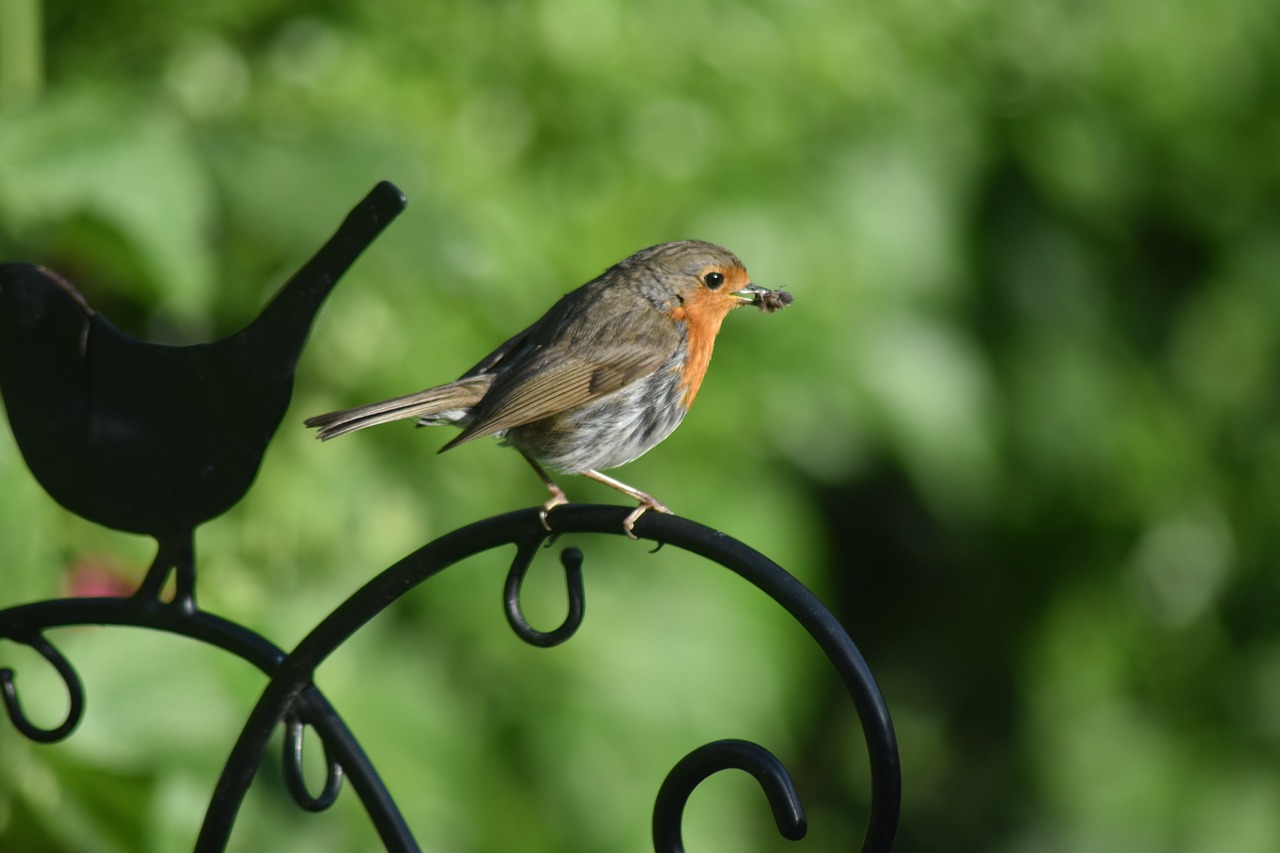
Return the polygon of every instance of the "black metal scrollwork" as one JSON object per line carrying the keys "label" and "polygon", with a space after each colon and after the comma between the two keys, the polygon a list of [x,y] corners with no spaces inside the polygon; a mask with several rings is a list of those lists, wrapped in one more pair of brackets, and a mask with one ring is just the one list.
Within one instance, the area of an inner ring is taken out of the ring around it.
{"label": "black metal scrollwork", "polygon": [[517,554],[510,568],[504,588],[504,608],[509,623],[519,638],[532,645],[542,647],[550,647],[561,644],[571,638],[580,626],[585,615],[585,596],[582,572],[583,554],[578,548],[568,548],[562,552],[561,559],[565,574],[569,605],[565,621],[557,628],[546,633],[533,628],[524,616],[520,603],[520,590],[533,558],[539,549],[540,543],[529,539],[518,546]]}
{"label": "black metal scrollwork", "polygon": [[[285,727],[284,775],[291,794],[302,809],[320,811],[334,803],[342,780],[349,778],[387,850],[417,850],[417,844],[387,789],[355,738],[312,681],[316,668],[354,633],[405,594],[444,569],[483,551],[514,544],[517,551],[504,586],[503,605],[516,636],[535,645],[548,646],[567,640],[582,623],[585,599],[581,550],[567,547],[561,555],[569,596],[569,611],[562,626],[545,633],[530,627],[519,607],[520,583],[548,537],[534,509],[483,520],[435,540],[376,576],[317,625],[292,652],[286,653],[248,629],[203,611],[157,605],[141,597],[57,600],[0,610],[0,636],[31,646],[55,667],[66,683],[72,703],[65,722],[49,730],[32,725],[20,709],[11,672],[0,673],[6,706],[16,729],[44,743],[69,735],[83,712],[83,694],[73,668],[40,632],[68,625],[130,625],[179,634],[220,647],[254,664],[270,678],[225,764],[198,839],[197,850],[224,850],[241,803],[276,726]],[[849,636],[804,586],[767,558],[723,534],[677,517],[649,513],[638,522],[634,531],[643,538],[693,552],[751,582],[798,620],[818,643],[845,684],[862,721],[871,769],[871,808],[863,851],[891,850],[898,819],[901,783],[896,743],[888,711],[869,671]],[[681,851],[680,822],[685,800],[700,781],[721,769],[745,769],[761,782],[784,838],[803,837],[804,817],[783,766],[762,747],[738,741],[719,741],[693,751],[672,770],[659,793],[653,817],[655,850]],[[619,533],[628,508],[571,505],[559,508],[552,517],[558,533]],[[309,725],[317,734],[325,752],[326,780],[318,796],[308,792],[302,773],[302,734]]]}
{"label": "black metal scrollwork", "polygon": [[[242,626],[203,611],[188,612],[180,607],[159,606],[136,595],[128,597],[77,598],[38,602],[0,610],[0,637],[31,646],[54,665],[67,684],[72,703],[66,720],[56,728],[45,730],[30,723],[19,705],[10,670],[0,673],[7,710],[17,730],[36,741],[51,742],[68,736],[83,715],[84,701],[79,679],[70,663],[40,635],[43,630],[82,625],[141,627],[175,634],[220,648],[252,664],[269,677],[275,674],[286,653],[260,635]],[[287,736],[284,774],[291,793],[299,806],[312,812],[327,807],[336,797],[340,779],[348,777],[389,849],[407,849],[404,840],[413,838],[388,791],[345,723],[318,689],[310,686],[298,692],[290,722],[298,722],[297,740]],[[330,769],[323,793],[313,797],[302,783],[300,752],[290,752],[300,742],[302,726],[310,726],[319,736]]]}
{"label": "black metal scrollwork", "polygon": [[77,674],[62,654],[55,649],[42,635],[15,639],[30,646],[50,663],[60,675],[66,687],[69,699],[67,715],[62,723],[55,727],[47,729],[34,725],[26,716],[21,706],[15,683],[15,674],[11,668],[0,669],[0,688],[8,715],[15,728],[28,738],[38,742],[51,743],[64,739],[75,729],[83,715],[84,705],[84,695],[83,686]]}
{"label": "black metal scrollwork", "polygon": [[282,762],[286,784],[295,801],[305,810],[315,812],[327,810],[336,800],[341,786],[343,767],[325,753],[326,777],[323,792],[318,796],[313,796],[307,787],[303,772],[303,744],[306,724],[300,717],[290,716],[285,722],[285,733]]}
{"label": "black metal scrollwork", "polygon": [[784,765],[770,752],[757,744],[742,740],[730,739],[707,744],[692,751],[675,766],[663,782],[656,800],[653,819],[653,839],[656,853],[684,853],[681,829],[684,808],[694,789],[708,777],[723,770],[738,769],[748,772],[760,783],[770,804],[779,833],[788,840],[801,840],[807,832],[807,822],[798,796]]}
{"label": "black metal scrollwork", "polygon": [[[504,588],[504,607],[518,637],[536,645],[549,646],[568,638],[582,621],[581,552],[567,548],[562,557],[570,592],[570,613],[562,627],[544,634],[529,627],[520,612],[518,601],[520,582],[547,536],[536,510],[524,510],[480,521],[434,540],[374,577],[317,625],[282,662],[250,715],[224,767],[202,829],[198,850],[220,850],[275,727],[290,716],[298,697],[311,688],[316,668],[354,633],[405,594],[443,570],[475,554],[514,543],[517,552]],[[642,516],[634,531],[638,536],[695,553],[751,582],[790,613],[814,638],[844,682],[862,722],[871,768],[871,811],[862,849],[867,853],[890,850],[896,831],[900,802],[900,773],[896,740],[885,703],[859,651],[837,621],[801,583],[776,564],[734,539],[682,518],[652,513]],[[718,770],[738,767],[752,773],[763,785],[784,838],[801,837],[806,824],[784,767],[759,745],[724,740],[695,751],[669,775],[655,811],[655,842],[661,850],[680,850],[679,822],[684,800],[701,779]],[[572,505],[558,507],[552,519],[556,534],[589,533],[621,534],[626,508]]]}

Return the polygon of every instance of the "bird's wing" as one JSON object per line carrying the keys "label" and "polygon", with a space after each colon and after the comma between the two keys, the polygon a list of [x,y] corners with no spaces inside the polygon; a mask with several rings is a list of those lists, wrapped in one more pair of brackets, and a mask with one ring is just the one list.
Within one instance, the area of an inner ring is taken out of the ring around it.
{"label": "bird's wing", "polygon": [[539,324],[535,324],[510,338],[482,359],[458,378],[465,379],[475,376],[493,372],[503,361],[508,359],[515,360],[524,354],[524,349],[539,328]]}
{"label": "bird's wing", "polygon": [[656,343],[630,340],[551,358],[532,358],[500,375],[486,397],[475,409],[475,418],[460,435],[443,447],[442,451],[475,438],[490,435],[539,420],[587,403],[620,389],[660,368],[671,356],[679,342],[678,336]]}

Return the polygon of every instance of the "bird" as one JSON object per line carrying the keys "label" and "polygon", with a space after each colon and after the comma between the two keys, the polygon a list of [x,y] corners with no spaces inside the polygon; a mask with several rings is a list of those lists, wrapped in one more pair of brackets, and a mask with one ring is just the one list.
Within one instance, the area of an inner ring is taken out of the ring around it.
{"label": "bird", "polygon": [[330,240],[283,286],[256,319],[236,333],[215,341],[180,347],[138,339],[116,328],[62,275],[29,262],[0,264],[0,394],[19,449],[37,481],[61,506],[97,524],[157,538],[161,549],[145,584],[159,585],[164,562],[189,563],[194,528],[238,503],[255,478],[267,446],[283,418],[290,401],[297,362],[315,316],[332,287],[366,247],[405,206],[405,197],[390,182],[379,183],[351,213]]}
{"label": "bird", "polygon": [[750,304],[770,313],[792,302],[790,294],[753,284],[741,259],[723,247],[705,241],[676,241],[643,248],[561,298],[538,320],[500,345],[454,381],[399,397],[314,416],[304,421],[322,441],[387,422],[412,419],[420,426],[452,425],[462,432],[440,448],[440,453],[478,438],[492,436],[523,454],[552,496],[538,508],[541,524],[550,532],[548,512],[569,500],[546,470],[592,478],[638,501],[635,509],[623,520],[624,533],[634,539],[633,525],[647,511],[672,512],[651,495],[601,472],[633,461],[669,436],[683,420],[701,388],[722,322],[732,310]]}

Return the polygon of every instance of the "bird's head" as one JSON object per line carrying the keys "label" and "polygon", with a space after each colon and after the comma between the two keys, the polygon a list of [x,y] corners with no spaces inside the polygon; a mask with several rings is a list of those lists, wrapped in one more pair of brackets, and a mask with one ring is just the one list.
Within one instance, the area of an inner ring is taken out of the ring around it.
{"label": "bird's head", "polygon": [[662,244],[642,250],[619,264],[653,302],[672,317],[700,327],[714,335],[724,317],[732,310],[746,304],[754,304],[768,290],[752,283],[743,263],[736,255],[720,246],[702,241],[681,241]]}

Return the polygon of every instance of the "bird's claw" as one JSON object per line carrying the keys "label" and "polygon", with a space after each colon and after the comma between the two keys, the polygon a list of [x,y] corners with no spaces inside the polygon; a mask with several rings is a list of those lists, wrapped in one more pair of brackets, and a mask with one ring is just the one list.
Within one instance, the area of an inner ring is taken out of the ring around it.
{"label": "bird's claw", "polygon": [[624,519],[623,526],[624,533],[630,538],[635,540],[639,538],[633,532],[633,527],[636,521],[647,511],[651,509],[666,514],[673,514],[671,510],[661,503],[651,498],[642,502]]}
{"label": "bird's claw", "polygon": [[561,491],[539,506],[539,520],[543,528],[549,533],[553,532],[548,520],[548,513],[552,508],[569,503],[567,498]]}

